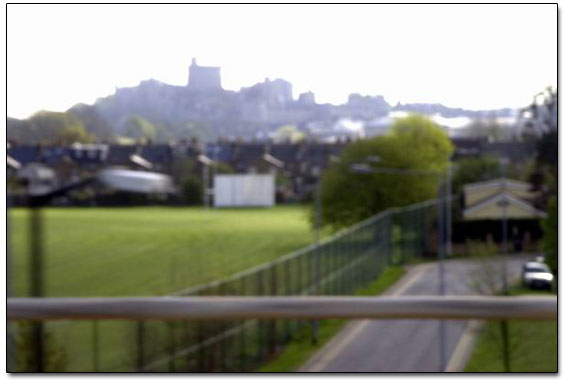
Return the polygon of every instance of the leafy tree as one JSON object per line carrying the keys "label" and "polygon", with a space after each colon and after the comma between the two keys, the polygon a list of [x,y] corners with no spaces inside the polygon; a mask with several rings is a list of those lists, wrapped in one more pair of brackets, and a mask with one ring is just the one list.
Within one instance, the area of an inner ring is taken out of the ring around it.
{"label": "leafy tree", "polygon": [[543,230],[543,246],[547,254],[547,258],[546,261],[555,275],[557,275],[558,253],[558,206],[557,197],[553,197],[549,202],[547,219],[543,220],[542,224]]}
{"label": "leafy tree", "polygon": [[80,103],[74,106],[66,112],[76,117],[84,126],[87,132],[101,140],[108,141],[113,141],[114,137],[114,132],[106,119],[100,114],[95,106]]}
{"label": "leafy tree", "polygon": [[77,142],[84,143],[92,142],[92,136],[86,130],[81,122],[73,115],[66,113],[58,112],[40,111],[28,119],[15,122],[13,118],[9,124],[8,131],[8,137],[13,139],[21,143],[33,144],[38,143],[48,143],[53,144],[57,143],[66,144]]}
{"label": "leafy tree", "polygon": [[547,254],[547,263],[557,277],[558,247],[558,208],[557,193],[558,171],[558,151],[557,94],[556,89],[548,88],[535,96],[533,103],[523,111],[530,113],[530,117],[526,125],[525,134],[537,140],[535,168],[529,179],[534,189],[542,194],[536,201],[536,207],[547,209],[548,218],[542,221],[543,235],[542,241],[543,247]]}
{"label": "leafy tree", "polygon": [[535,137],[552,131],[556,131],[558,126],[557,111],[558,111],[557,92],[555,88],[549,87],[535,95],[532,104],[522,110],[522,116],[525,116],[525,128],[523,132],[524,137]]}
{"label": "leafy tree", "polygon": [[528,179],[532,186],[533,190],[537,191],[540,195],[535,201],[536,206],[543,209],[547,207],[550,198],[557,195],[558,169],[558,133],[556,128],[550,129],[539,137],[537,141],[536,154],[534,167]]}
{"label": "leafy tree", "polygon": [[121,128],[125,136],[136,139],[146,139],[155,140],[156,136],[156,130],[154,125],[150,122],[136,115],[134,115],[126,119]]}
{"label": "leafy tree", "polygon": [[535,168],[530,177],[530,183],[532,183],[534,189],[544,192],[545,201],[541,203],[545,206],[550,196],[557,194],[558,164],[558,139],[557,130],[552,130],[540,136],[542,137],[537,142],[537,150],[535,162]]}
{"label": "leafy tree", "polygon": [[209,141],[213,140],[215,136],[212,132],[213,126],[210,122],[206,121],[199,120],[195,121],[189,121],[178,126],[175,130],[175,136],[184,138],[185,137],[195,138],[201,141]]}
{"label": "leafy tree", "polygon": [[522,115],[527,115],[525,125],[524,136],[536,140],[536,156],[535,168],[530,177],[530,182],[535,190],[544,192],[539,203],[543,206],[547,206],[547,200],[553,195],[557,195],[558,135],[557,110],[558,106],[557,101],[557,91],[553,88],[549,87],[536,95],[532,104],[522,110]]}
{"label": "leafy tree", "polygon": [[503,140],[511,138],[510,137],[511,130],[502,126],[494,119],[478,119],[473,122],[469,126],[465,128],[465,133],[467,137],[476,138],[487,138],[493,141],[498,141]]}
{"label": "leafy tree", "polygon": [[218,161],[213,164],[215,167],[216,174],[231,174],[235,173],[235,170],[228,164],[224,162]]}
{"label": "leafy tree", "polygon": [[202,181],[196,176],[190,175],[183,181],[181,189],[181,196],[185,204],[190,205],[201,205],[203,202],[203,188]]}
{"label": "leafy tree", "polygon": [[298,130],[296,126],[292,125],[286,125],[278,128],[275,132],[274,138],[275,142],[287,142],[296,143],[302,141],[306,139],[306,134]]}
{"label": "leafy tree", "polygon": [[[351,165],[358,163],[367,163],[376,168],[417,169],[441,172],[445,170],[448,159],[454,149],[448,137],[440,127],[429,119],[421,116],[410,116],[396,120],[389,134],[371,139],[359,140],[347,145],[341,153],[340,160],[324,173],[321,181],[322,223],[337,228],[352,224],[390,207],[401,206],[433,198],[437,195],[440,178],[434,175],[404,175],[383,173],[363,174],[352,172]],[[379,157],[378,163],[367,161],[372,156]],[[316,210],[312,210],[312,221]]]}
{"label": "leafy tree", "polygon": [[452,181],[453,191],[456,194],[460,192],[465,184],[495,179],[501,177],[502,173],[500,161],[497,158],[488,156],[482,157],[467,157],[458,159],[454,163],[454,169]]}
{"label": "leafy tree", "polygon": [[61,131],[58,135],[58,139],[60,143],[64,145],[68,145],[72,144],[76,142],[81,142],[85,143],[93,141],[93,137],[86,132],[85,128],[79,125],[69,125]]}

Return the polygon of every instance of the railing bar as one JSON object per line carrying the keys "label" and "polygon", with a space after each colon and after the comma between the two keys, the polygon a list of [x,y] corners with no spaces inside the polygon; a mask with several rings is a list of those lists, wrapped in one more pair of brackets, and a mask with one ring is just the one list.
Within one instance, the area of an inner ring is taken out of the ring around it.
{"label": "railing bar", "polygon": [[543,296],[506,297],[502,296],[426,296],[376,297],[296,296],[259,297],[205,296],[204,297],[118,298],[8,298],[8,320],[92,319],[161,320],[188,319],[241,319],[245,318],[262,319],[291,318],[299,319],[312,318],[379,318],[474,319],[478,318],[493,319],[507,318],[518,319],[530,318],[539,319],[555,319],[557,310],[557,297]]}

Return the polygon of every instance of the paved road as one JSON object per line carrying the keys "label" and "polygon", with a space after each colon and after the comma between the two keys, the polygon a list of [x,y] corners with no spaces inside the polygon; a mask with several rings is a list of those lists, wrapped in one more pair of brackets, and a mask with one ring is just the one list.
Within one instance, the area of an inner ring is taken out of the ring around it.
{"label": "paved road", "polygon": [[[349,323],[343,331],[335,337],[325,346],[303,367],[298,371],[303,372],[438,372],[446,369],[440,367],[440,344],[439,339],[440,321],[428,320],[362,320]],[[501,265],[485,264],[477,260],[447,260],[445,264],[446,295],[462,295],[477,294],[476,287],[472,283],[478,272],[490,279],[499,272]],[[399,283],[388,291],[388,295],[438,295],[438,264],[432,263],[412,267]],[[456,361],[453,354],[469,322],[465,321],[444,321],[446,347],[445,364]],[[521,264],[534,256],[511,256],[507,262],[507,272],[510,277],[519,275]],[[459,347],[458,354],[462,351]]]}

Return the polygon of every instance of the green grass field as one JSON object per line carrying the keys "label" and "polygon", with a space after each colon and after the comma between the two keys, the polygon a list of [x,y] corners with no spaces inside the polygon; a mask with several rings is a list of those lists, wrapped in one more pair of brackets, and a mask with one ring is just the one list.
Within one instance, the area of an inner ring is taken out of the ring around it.
{"label": "green grass field", "polygon": [[[268,261],[313,242],[313,234],[307,219],[307,208],[298,206],[286,206],[266,209],[221,209],[145,207],[127,208],[53,208],[44,210],[46,296],[139,296],[160,295],[220,278]],[[29,295],[28,230],[28,210],[15,209],[8,212],[14,293],[18,296]]]}
{"label": "green grass field", "polygon": [[[206,210],[201,208],[140,207],[136,208],[53,208],[44,210],[45,240],[45,253],[46,296],[138,296],[161,295],[221,278],[271,260],[312,243],[314,238],[307,217],[307,208],[298,205],[272,208]],[[47,322],[46,327],[55,344],[66,358],[64,367],[51,370],[78,371],[93,371],[93,325],[91,321]],[[135,369],[135,322],[103,321],[99,323],[100,363],[102,369],[120,371]],[[29,295],[28,210],[15,208],[9,212],[9,227],[14,291],[17,296]]]}
{"label": "green grass field", "polygon": [[[558,361],[557,354],[557,321],[510,321],[508,322],[509,342],[509,359],[510,372],[557,372],[557,365]],[[483,328],[479,335],[471,356],[465,368],[465,372],[504,372],[500,326],[500,322],[488,322]],[[550,292],[538,291],[533,291],[521,288],[512,290],[511,295],[535,294],[541,296]]]}

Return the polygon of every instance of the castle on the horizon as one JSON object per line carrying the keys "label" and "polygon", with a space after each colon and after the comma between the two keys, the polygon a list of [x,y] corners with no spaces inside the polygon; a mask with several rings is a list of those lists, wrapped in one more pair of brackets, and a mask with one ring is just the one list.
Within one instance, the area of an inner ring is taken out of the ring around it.
{"label": "castle on the horizon", "polygon": [[188,88],[192,90],[199,91],[213,91],[222,90],[221,83],[220,67],[215,67],[199,66],[197,63],[195,58],[192,58],[192,62],[189,68],[189,73]]}

